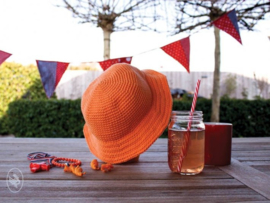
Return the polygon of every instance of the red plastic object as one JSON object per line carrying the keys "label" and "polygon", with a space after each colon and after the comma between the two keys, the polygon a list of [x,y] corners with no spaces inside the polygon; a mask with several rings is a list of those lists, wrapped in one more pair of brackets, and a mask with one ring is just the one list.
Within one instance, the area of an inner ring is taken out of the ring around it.
{"label": "red plastic object", "polygon": [[49,171],[50,169],[50,165],[49,165],[45,163],[37,164],[39,163],[30,163],[29,167],[30,167],[31,172],[36,173],[34,172],[43,171]]}
{"label": "red plastic object", "polygon": [[211,165],[220,166],[229,165],[231,162],[231,149],[232,139],[233,129],[233,125],[229,123],[214,123],[208,122],[210,123],[205,123],[205,165]]}

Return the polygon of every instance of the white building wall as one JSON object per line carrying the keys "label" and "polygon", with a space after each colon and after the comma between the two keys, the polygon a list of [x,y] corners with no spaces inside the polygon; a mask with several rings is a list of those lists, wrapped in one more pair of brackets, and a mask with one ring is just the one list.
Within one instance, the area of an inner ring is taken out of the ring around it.
{"label": "white building wall", "polygon": [[[81,98],[84,92],[91,82],[101,74],[102,74],[102,71],[87,71],[70,70],[66,71],[56,89],[56,94],[59,99],[74,99]],[[201,79],[201,83],[200,87],[199,94],[200,95],[207,98],[211,98],[213,83],[213,72],[191,72],[190,74],[186,72],[171,72],[162,72],[167,78],[169,86],[173,89],[178,88],[183,89],[187,91],[194,91],[196,84],[198,79]],[[252,99],[259,94],[259,90],[256,87],[256,83],[253,78],[249,78],[245,76],[233,73],[221,72],[221,78],[220,76],[221,85],[221,95],[225,94],[225,81],[228,74],[234,75],[236,76],[237,86],[236,91],[229,97],[234,98],[243,98],[242,93],[244,86],[248,91],[248,99]],[[268,90],[266,89],[263,94],[263,98],[270,98],[269,92],[266,92],[270,90],[270,85],[268,82]]]}

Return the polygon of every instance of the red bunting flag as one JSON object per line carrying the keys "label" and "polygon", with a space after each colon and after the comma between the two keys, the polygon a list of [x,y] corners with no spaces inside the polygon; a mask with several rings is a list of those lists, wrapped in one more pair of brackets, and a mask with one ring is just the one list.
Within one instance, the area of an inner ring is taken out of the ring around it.
{"label": "red bunting flag", "polygon": [[108,69],[111,65],[118,63],[126,63],[130,64],[132,60],[132,57],[124,57],[122,58],[110,59],[100,62],[99,63],[101,67],[104,71]]}
{"label": "red bunting flag", "polygon": [[239,28],[238,26],[236,13],[234,9],[230,11],[223,15],[219,18],[213,22],[211,23],[213,24],[218,28],[221,30],[222,30],[230,35],[234,38],[241,44],[242,44],[240,35]]}
{"label": "red bunting flag", "polygon": [[13,54],[11,54],[0,50],[0,65],[8,58]]}
{"label": "red bunting flag", "polygon": [[43,86],[44,89],[48,98],[50,98],[53,94],[59,82],[67,68],[69,64],[69,63],[58,62],[48,61],[44,61],[36,60],[38,68],[40,74]]}
{"label": "red bunting flag", "polygon": [[189,70],[190,52],[190,41],[189,37],[187,37],[180,40],[169,44],[162,47],[161,48],[163,51],[172,57],[185,67],[185,68],[189,74],[190,70]]}

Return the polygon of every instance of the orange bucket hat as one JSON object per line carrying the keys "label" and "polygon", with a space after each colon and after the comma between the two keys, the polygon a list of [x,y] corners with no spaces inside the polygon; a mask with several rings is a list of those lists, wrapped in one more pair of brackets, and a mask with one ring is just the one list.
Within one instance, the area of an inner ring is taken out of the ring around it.
{"label": "orange bucket hat", "polygon": [[138,156],[145,151],[151,146],[167,127],[170,118],[172,107],[172,100],[169,87],[167,81],[166,76],[158,72],[151,70],[140,70],[128,64],[121,63],[113,65],[92,82],[88,87],[82,96],[81,107],[82,113],[86,122],[83,130],[86,141],[90,150],[96,157],[105,162],[113,164],[126,162]]}

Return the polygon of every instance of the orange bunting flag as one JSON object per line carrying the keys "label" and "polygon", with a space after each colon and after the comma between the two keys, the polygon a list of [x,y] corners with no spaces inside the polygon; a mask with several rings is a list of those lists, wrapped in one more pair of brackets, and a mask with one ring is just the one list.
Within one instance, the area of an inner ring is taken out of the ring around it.
{"label": "orange bunting flag", "polygon": [[237,18],[235,10],[234,9],[230,11],[223,15],[219,18],[213,22],[211,23],[213,24],[218,28],[221,30],[222,30],[230,35],[234,38],[241,44],[242,44],[240,35],[239,28],[237,22]]}
{"label": "orange bunting flag", "polygon": [[11,54],[0,50],[0,65],[8,58],[13,54]]}
{"label": "orange bunting flag", "polygon": [[110,59],[100,62],[99,63],[101,67],[104,71],[108,69],[111,65],[118,63],[126,63],[130,64],[132,59],[132,57],[124,57],[122,58]]}
{"label": "orange bunting flag", "polygon": [[180,40],[161,47],[162,50],[176,60],[181,64],[184,66],[188,73],[190,73],[189,67],[190,55],[190,41],[189,37],[187,37]]}
{"label": "orange bunting flag", "polygon": [[46,61],[36,60],[37,64],[43,86],[43,87],[48,98],[50,98],[53,94],[59,82],[67,68],[69,64],[70,63],[58,62],[50,61]]}

